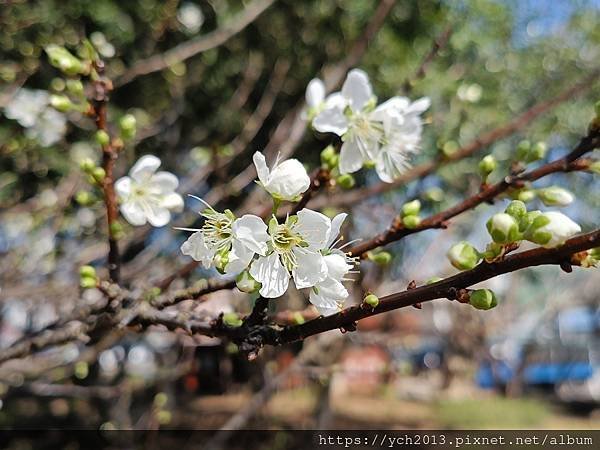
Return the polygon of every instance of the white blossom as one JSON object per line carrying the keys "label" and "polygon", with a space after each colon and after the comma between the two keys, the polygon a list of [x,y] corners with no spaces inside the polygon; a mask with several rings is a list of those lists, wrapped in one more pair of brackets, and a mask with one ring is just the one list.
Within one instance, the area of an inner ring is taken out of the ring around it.
{"label": "white blossom", "polygon": [[341,226],[348,214],[342,213],[332,219],[330,236],[323,251],[327,272],[325,279],[315,284],[311,289],[309,297],[310,302],[315,306],[322,315],[330,315],[335,313],[342,309],[345,301],[349,294],[342,282],[347,280],[345,277],[357,263],[357,259],[349,256],[340,249],[334,248]]}
{"label": "white blossom", "polygon": [[290,159],[283,161],[279,161],[279,156],[271,170],[268,168],[265,158],[260,152],[255,152],[253,159],[260,182],[262,185],[275,199],[291,201],[295,200],[310,187],[310,179],[303,165],[297,159]]}
{"label": "white blossom", "polygon": [[296,287],[300,289],[313,286],[327,277],[327,267],[325,259],[320,250],[325,248],[330,236],[332,225],[331,220],[322,214],[305,208],[298,212],[297,216],[290,216],[280,225],[274,217],[269,224],[269,247],[271,251],[268,255],[260,257],[252,263],[250,270],[251,276],[263,285],[259,292],[263,297],[270,298],[279,297],[285,293],[289,284],[289,278],[293,277]]}
{"label": "white blossom", "polygon": [[171,220],[171,211],[178,212],[183,209],[183,198],[175,192],[178,185],[178,179],[174,174],[164,171],[157,171],[161,163],[160,159],[151,155],[145,155],[136,162],[129,172],[129,176],[121,177],[115,184],[115,189],[119,197],[121,213],[131,225],[140,226],[149,222],[152,226],[159,227],[166,225]]}
{"label": "white blossom", "polygon": [[529,233],[528,239],[547,248],[551,248],[559,246],[565,243],[565,241],[581,231],[581,227],[567,216],[559,212],[553,211],[543,213],[536,217],[532,225],[532,229]]}
{"label": "white blossom", "polygon": [[62,138],[66,131],[66,119],[64,115],[50,106],[49,101],[50,96],[45,90],[33,90],[21,88],[6,107],[4,113],[7,118],[15,120],[26,129],[25,134],[29,138],[37,140],[42,146],[47,147],[57,142]]}
{"label": "white blossom", "polygon": [[[429,106],[429,98],[423,98],[412,103],[406,97],[395,97],[374,108],[375,99],[367,74],[360,69],[353,69],[348,74],[340,93],[342,101],[338,101],[324,107],[313,120],[313,127],[320,132],[331,132],[340,136],[343,142],[340,153],[339,169],[341,174],[357,172],[367,161],[375,161],[378,174],[383,181],[391,182],[408,168],[408,155],[417,151],[421,139],[422,127],[420,116]],[[315,98],[317,90],[313,89]]]}
{"label": "white blossom", "polygon": [[551,187],[544,188],[537,191],[539,197],[545,205],[550,206],[566,206],[572,203],[575,198],[573,194],[567,190],[558,186],[549,186]]}

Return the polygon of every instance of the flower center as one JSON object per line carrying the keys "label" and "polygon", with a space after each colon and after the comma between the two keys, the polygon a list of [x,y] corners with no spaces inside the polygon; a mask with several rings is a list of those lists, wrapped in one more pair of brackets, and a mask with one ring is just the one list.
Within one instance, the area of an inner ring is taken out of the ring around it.
{"label": "flower center", "polygon": [[280,255],[282,263],[288,271],[290,271],[297,267],[297,262],[296,257],[292,250],[296,247],[302,247],[307,245],[299,234],[295,233],[293,229],[286,224],[277,224],[271,235],[271,239],[274,251]]}
{"label": "flower center", "polygon": [[213,211],[208,211],[201,214],[206,220],[202,228],[202,231],[205,237],[205,240],[209,246],[216,247],[219,251],[226,247],[231,243],[232,237],[232,230],[233,218],[226,214]]}
{"label": "flower center", "polygon": [[381,123],[372,120],[365,114],[361,112],[353,114],[350,123],[349,132],[354,139],[365,141],[379,141],[383,135],[383,127]]}

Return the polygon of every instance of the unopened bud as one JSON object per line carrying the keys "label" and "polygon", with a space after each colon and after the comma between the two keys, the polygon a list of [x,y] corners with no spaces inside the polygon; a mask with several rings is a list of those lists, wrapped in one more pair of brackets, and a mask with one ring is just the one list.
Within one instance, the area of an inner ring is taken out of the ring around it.
{"label": "unopened bud", "polygon": [[474,268],[478,264],[481,259],[479,252],[469,243],[465,241],[461,241],[451,247],[447,253],[447,256],[451,264],[456,268],[460,270],[469,270]]}
{"label": "unopened bud", "polygon": [[526,232],[525,236],[527,240],[538,244],[548,248],[556,247],[561,245],[568,239],[581,231],[581,227],[564,214],[556,211],[545,212],[538,214],[532,221],[530,226]]}
{"label": "unopened bud", "polygon": [[373,308],[377,307],[379,303],[379,299],[376,295],[372,294],[368,294],[364,299],[364,303],[368,305]]}
{"label": "unopened bud", "polygon": [[81,277],[80,280],[80,284],[81,288],[85,289],[89,289],[94,288],[97,286],[97,282],[96,278],[86,277]]}
{"label": "unopened bud", "polygon": [[91,172],[91,174],[94,180],[99,184],[103,182],[106,176],[106,174],[105,170],[101,167],[95,167]]}
{"label": "unopened bud", "polygon": [[479,163],[479,170],[480,174],[484,179],[495,170],[497,166],[497,162],[493,155],[486,155]]}
{"label": "unopened bud", "polygon": [[402,218],[402,222],[405,228],[410,229],[414,229],[418,227],[421,223],[421,220],[419,216],[413,215],[409,215]]}
{"label": "unopened bud", "polygon": [[96,166],[92,159],[88,158],[85,158],[81,160],[80,165],[81,170],[87,173],[91,173],[92,171]]}
{"label": "unopened bud", "polygon": [[95,139],[97,143],[104,147],[108,145],[110,141],[110,137],[108,133],[104,130],[98,130],[95,134]]}
{"label": "unopened bud", "polygon": [[448,157],[455,153],[459,148],[459,146],[457,142],[451,140],[444,143],[442,148],[442,152],[444,156]]}
{"label": "unopened bud", "polygon": [[526,140],[524,140],[518,143],[517,149],[516,158],[521,161],[525,161],[527,158],[531,145],[530,141]]}
{"label": "unopened bud", "polygon": [[136,134],[136,126],[137,122],[135,116],[131,114],[126,114],[119,120],[119,124],[121,132],[121,136],[126,140],[134,138]]}
{"label": "unopened bud", "polygon": [[226,326],[234,328],[241,326],[244,322],[239,318],[238,314],[233,312],[229,312],[222,315],[222,321]]}
{"label": "unopened bud", "polygon": [[323,149],[320,155],[322,165],[327,168],[332,169],[337,166],[339,159],[334,146],[330,145]]}
{"label": "unopened bud", "polygon": [[346,189],[350,189],[355,186],[355,178],[350,174],[345,174],[341,175],[336,178],[336,182],[341,188]]}
{"label": "unopened bud", "polygon": [[223,274],[225,273],[225,269],[229,261],[229,252],[227,251],[223,251],[221,252],[216,254],[214,258],[214,261],[215,267],[219,272]]}
{"label": "unopened bud", "polygon": [[52,44],[46,47],[45,50],[52,65],[68,75],[76,75],[84,71],[84,66],[82,62],[68,51],[65,47]]}
{"label": "unopened bud", "polygon": [[71,110],[73,106],[71,100],[67,97],[63,95],[50,95],[50,105],[57,110],[61,112],[67,112]]}
{"label": "unopened bud", "polygon": [[566,206],[570,204],[574,201],[574,197],[572,193],[565,189],[561,187],[557,186],[553,186],[537,190],[538,197],[539,197],[545,205],[550,206]]}
{"label": "unopened bud", "polygon": [[90,192],[82,190],[79,190],[75,195],[75,201],[79,204],[83,206],[87,206],[91,205],[94,201],[94,197]]}
{"label": "unopened bud", "polygon": [[442,189],[438,187],[434,187],[427,190],[424,194],[424,198],[429,201],[434,202],[439,202],[443,200],[445,195],[443,190]]}
{"label": "unopened bud", "polygon": [[421,206],[421,202],[417,199],[414,200],[409,202],[408,202],[403,205],[401,210],[402,216],[402,217],[411,216],[411,215],[416,216],[420,213]]}
{"label": "unopened bud", "polygon": [[547,146],[545,142],[536,142],[531,148],[527,156],[526,162],[534,162],[544,158],[547,152]]}
{"label": "unopened bud", "polygon": [[527,208],[524,202],[519,200],[514,200],[506,207],[505,212],[513,217],[518,220],[522,219],[527,213]]}
{"label": "unopened bud", "polygon": [[479,289],[470,293],[469,303],[477,309],[484,310],[488,310],[494,308],[497,304],[497,299],[495,295],[492,290],[486,289]]}
{"label": "unopened bud", "polygon": [[369,251],[367,255],[368,259],[379,265],[383,266],[387,265],[391,262],[392,258],[392,255],[388,252],[384,251],[376,253],[370,252]]}
{"label": "unopened bud", "polygon": [[247,270],[245,270],[238,275],[236,279],[236,285],[239,290],[246,293],[253,293],[259,290],[261,286],[261,284],[253,278]]}
{"label": "unopened bud", "polygon": [[599,161],[595,161],[591,164],[589,166],[587,170],[593,173],[598,174],[600,175],[600,159]]}
{"label": "unopened bud", "polygon": [[512,216],[506,213],[496,213],[488,221],[486,225],[488,231],[494,242],[503,244],[517,241],[520,237],[518,221]]}
{"label": "unopened bud", "polygon": [[124,232],[123,227],[121,223],[117,221],[110,223],[110,231],[111,237],[115,238],[116,239],[120,239],[124,236]]}
{"label": "unopened bud", "polygon": [[69,92],[76,96],[80,96],[84,93],[84,88],[83,84],[80,80],[76,79],[68,79],[66,82],[66,87]]}
{"label": "unopened bud", "polygon": [[80,267],[79,272],[80,277],[86,278],[96,278],[96,272],[94,267],[90,265],[85,265]]}

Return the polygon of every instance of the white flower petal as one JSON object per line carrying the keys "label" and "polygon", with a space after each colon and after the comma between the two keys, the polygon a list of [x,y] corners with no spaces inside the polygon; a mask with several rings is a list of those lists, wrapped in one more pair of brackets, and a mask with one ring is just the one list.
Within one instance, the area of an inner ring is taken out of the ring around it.
{"label": "white flower petal", "polygon": [[170,211],[166,208],[160,206],[159,204],[147,202],[143,202],[143,209],[145,213],[147,219],[150,224],[155,227],[162,227],[166,225],[170,222],[171,218]]}
{"label": "white flower petal", "polygon": [[306,91],[306,102],[309,107],[316,107],[320,105],[324,101],[325,97],[325,86],[322,80],[315,78],[308,83]]}
{"label": "white flower petal", "polygon": [[422,97],[414,102],[408,107],[406,112],[410,114],[410,113],[419,115],[426,111],[431,105],[431,100],[427,97]]}
{"label": "white flower petal", "polygon": [[161,164],[161,160],[155,156],[151,155],[144,155],[138,160],[130,170],[129,174],[131,178],[138,182],[143,182],[148,180],[157,170]]}
{"label": "white flower petal", "polygon": [[340,252],[339,253],[335,252],[325,256],[324,260],[326,264],[328,277],[336,280],[341,281],[347,273],[351,270],[353,266],[347,263],[346,258],[344,254]]}
{"label": "white flower petal", "polygon": [[246,247],[241,241],[234,240],[232,244],[232,248],[228,255],[228,263],[225,268],[225,273],[235,275],[240,273],[246,269],[254,256],[255,252]]}
{"label": "white flower petal", "polygon": [[259,294],[266,298],[274,298],[282,296],[287,290],[289,283],[289,273],[281,263],[277,253],[273,253],[265,257],[260,257],[251,264],[250,273],[254,279],[262,284]]}
{"label": "white flower petal", "polygon": [[335,216],[331,221],[331,228],[329,237],[325,245],[326,248],[329,248],[335,241],[339,237],[341,227],[347,216],[347,213],[340,213]]}
{"label": "white flower petal", "polygon": [[159,193],[163,194],[167,194],[171,193],[176,190],[179,184],[178,178],[173,174],[169,172],[164,171],[160,171],[155,174],[151,177],[151,181],[152,186],[156,188]]}
{"label": "white flower petal", "polygon": [[181,212],[184,207],[184,201],[181,195],[174,192],[163,196],[161,201],[160,206],[174,212]]}
{"label": "white flower petal", "polygon": [[319,311],[323,315],[330,315],[340,311],[340,307],[349,294],[348,292],[341,283],[332,279],[328,278],[316,286],[316,293],[315,289],[311,289],[309,300]]}
{"label": "white flower petal", "polygon": [[320,252],[314,252],[306,251],[303,249],[297,248],[293,250],[296,257],[297,266],[293,271],[293,276],[295,284],[298,289],[308,288],[313,286],[327,277],[327,266],[323,257]]}
{"label": "white flower petal", "polygon": [[305,208],[297,213],[298,220],[294,227],[294,230],[299,233],[308,244],[308,249],[315,250],[320,250],[326,248],[326,244],[328,241],[331,230],[331,220],[326,216],[318,212]]}
{"label": "white flower petal", "polygon": [[200,261],[205,268],[210,268],[215,254],[214,249],[210,248],[206,245],[203,233],[199,231],[192,234],[181,246],[182,253],[191,257],[196,261]]}
{"label": "white flower petal", "polygon": [[240,241],[244,245],[249,249],[263,257],[266,253],[268,248],[267,243],[270,238],[267,230],[267,226],[262,219],[254,215],[248,214],[235,220],[232,226],[232,230],[236,240]]}
{"label": "white flower petal", "polygon": [[127,221],[132,225],[137,226],[141,226],[146,224],[147,220],[145,212],[141,205],[137,202],[124,202],[120,208],[121,212]]}
{"label": "white flower petal", "polygon": [[348,74],[341,91],[343,95],[348,101],[354,111],[362,110],[365,105],[373,96],[372,88],[367,75],[365,72],[359,69],[353,69]]}
{"label": "white flower petal", "polygon": [[260,152],[254,152],[253,159],[254,165],[255,165],[258,177],[261,182],[264,185],[268,183],[269,175],[270,172],[265,159],[264,155]]}
{"label": "white flower petal", "polygon": [[131,177],[125,176],[115,181],[115,190],[117,194],[123,202],[129,197],[132,189],[132,182]]}
{"label": "white flower petal", "polygon": [[269,192],[278,196],[284,200],[293,200],[307,190],[310,185],[310,179],[303,165],[297,159],[288,159],[274,167],[268,178],[268,182],[264,184],[265,189]]}
{"label": "white flower petal", "polygon": [[340,152],[339,169],[341,174],[353,173],[361,169],[365,161],[365,160],[359,148],[357,141],[354,140],[350,141],[343,142]]}
{"label": "white flower petal", "polygon": [[312,125],[314,129],[320,132],[325,133],[331,132],[341,137],[348,129],[348,119],[344,114],[342,108],[337,107],[333,107],[324,110],[317,115],[313,120]]}
{"label": "white flower petal", "polygon": [[341,92],[336,92],[329,95],[325,98],[325,108],[329,109],[332,108],[337,108],[343,111],[348,104],[347,100],[344,97]]}
{"label": "white flower petal", "polygon": [[382,149],[376,159],[376,170],[381,180],[388,183],[392,183],[397,178],[405,172],[410,166],[406,154],[398,152],[393,152]]}

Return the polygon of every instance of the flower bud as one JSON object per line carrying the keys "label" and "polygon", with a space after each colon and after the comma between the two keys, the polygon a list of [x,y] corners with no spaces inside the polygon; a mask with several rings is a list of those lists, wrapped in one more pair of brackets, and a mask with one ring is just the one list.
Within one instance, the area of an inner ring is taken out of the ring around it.
{"label": "flower bud", "polygon": [[542,142],[536,142],[531,148],[528,153],[526,160],[528,163],[536,161],[544,158],[547,152],[547,147],[546,143]]}
{"label": "flower bud", "polygon": [[488,231],[494,242],[503,244],[517,241],[520,237],[518,221],[512,216],[506,213],[497,213],[489,219],[486,225]]}
{"label": "flower bud", "polygon": [[81,80],[75,79],[68,79],[66,82],[66,87],[68,91],[72,94],[76,96],[82,96],[84,89],[83,82],[82,84]]}
{"label": "flower bud", "polygon": [[320,157],[322,165],[330,169],[332,169],[337,166],[339,160],[339,156],[336,152],[334,146],[330,145],[321,151]]}
{"label": "flower bud", "polygon": [[73,105],[71,101],[67,96],[61,95],[50,95],[50,105],[57,110],[64,113],[69,111],[72,109]]}
{"label": "flower bud", "polygon": [[483,254],[483,258],[488,262],[493,262],[499,259],[504,255],[506,250],[504,246],[495,242],[491,242],[486,246],[486,250]]}
{"label": "flower bud", "polygon": [[229,327],[234,328],[241,326],[243,322],[239,317],[237,313],[233,312],[228,312],[230,313],[224,313],[222,317],[222,323]]}
{"label": "flower bud", "polygon": [[297,325],[301,325],[301,324],[305,323],[305,321],[304,317],[299,311],[295,311],[292,316],[293,323]]}
{"label": "flower bud", "polygon": [[413,215],[409,215],[402,218],[402,222],[405,228],[410,229],[414,229],[418,227],[421,223],[421,220],[419,216]]}
{"label": "flower bud", "polygon": [[87,206],[91,205],[94,201],[95,200],[93,195],[89,192],[88,191],[80,190],[75,195],[75,201],[79,204],[83,206]]}
{"label": "flower bud", "polygon": [[480,174],[484,179],[495,170],[497,166],[497,162],[493,155],[486,155],[479,163],[479,170]]}
{"label": "flower bud", "polygon": [[565,215],[559,212],[552,211],[537,215],[533,220],[525,235],[526,239],[533,242],[548,248],[556,247],[561,245],[568,239],[581,231],[580,226]]}
{"label": "flower bud", "polygon": [[88,289],[95,288],[97,285],[97,281],[95,277],[94,278],[88,277],[80,277],[80,287],[84,289]]}
{"label": "flower bud", "polygon": [[346,189],[350,189],[355,186],[355,178],[350,174],[345,174],[341,175],[336,178],[336,182],[341,188]]}
{"label": "flower bud", "polygon": [[383,266],[387,265],[391,262],[392,256],[389,252],[383,251],[378,253],[368,252],[367,257],[369,258],[368,259],[381,266]]}
{"label": "flower bud", "polygon": [[470,293],[469,303],[477,309],[484,310],[488,310],[494,308],[497,304],[497,299],[495,295],[492,290],[486,289],[479,289]]}
{"label": "flower bud", "polygon": [[445,195],[443,190],[441,188],[435,187],[427,190],[424,194],[424,198],[429,201],[434,202],[439,202],[443,200]]}
{"label": "flower bud", "polygon": [[79,272],[80,277],[86,278],[96,278],[96,272],[94,267],[89,265],[85,265],[80,267]]}
{"label": "flower bud", "polygon": [[120,128],[121,132],[121,136],[126,140],[131,139],[136,136],[136,124],[137,124],[135,116],[131,114],[126,114],[120,118],[119,123]]}
{"label": "flower bud", "polygon": [[523,161],[527,158],[529,151],[531,147],[531,143],[527,140],[524,140],[518,143],[517,149],[516,158],[521,161]]}
{"label": "flower bud", "polygon": [[377,307],[379,303],[379,299],[376,295],[372,294],[368,294],[364,299],[364,303],[368,305],[373,308]]}
{"label": "flower bud", "polygon": [[420,212],[421,206],[421,202],[417,199],[410,202],[405,203],[402,207],[401,211],[402,217],[411,216],[417,216]]}
{"label": "flower bud", "polygon": [[45,50],[52,65],[68,75],[76,75],[84,71],[84,66],[82,62],[68,51],[65,47],[52,44],[46,47]]}
{"label": "flower bud", "polygon": [[514,200],[506,207],[505,212],[513,217],[518,220],[522,219],[527,213],[527,208],[524,202],[518,200]]}
{"label": "flower bud", "polygon": [[105,178],[106,174],[105,170],[101,167],[95,167],[91,172],[91,174],[94,180],[99,184],[103,182]]}
{"label": "flower bud", "polygon": [[229,252],[227,251],[222,251],[218,253],[217,253],[214,258],[214,263],[215,267],[219,272],[223,274],[225,273],[225,269],[227,265],[229,262]]}
{"label": "flower bud", "polygon": [[261,286],[261,283],[257,282],[250,274],[246,269],[238,275],[236,279],[236,285],[239,290],[243,292],[251,294],[259,290]]}
{"label": "flower bud", "polygon": [[524,189],[520,190],[517,196],[517,199],[525,203],[528,203],[532,201],[536,198],[536,192],[532,190],[531,190]]}
{"label": "flower bud", "polygon": [[544,204],[548,206],[566,206],[574,201],[574,197],[572,193],[565,189],[558,186],[553,186],[537,190],[537,194]]}
{"label": "flower bud", "polygon": [[97,143],[104,147],[104,146],[108,145],[110,141],[110,137],[108,133],[104,130],[98,130],[95,134],[95,139]]}
{"label": "flower bud", "polygon": [[593,161],[595,162],[591,163],[587,170],[593,173],[598,174],[600,175],[600,160],[596,161]]}
{"label": "flower bud", "polygon": [[469,243],[465,241],[461,241],[451,247],[447,253],[447,256],[451,264],[456,268],[460,270],[469,270],[474,268],[478,264],[481,259],[479,252]]}
{"label": "flower bud", "polygon": [[121,239],[124,235],[123,225],[120,222],[116,221],[110,224],[110,228],[109,229],[111,237],[115,238],[116,239]]}
{"label": "flower bud", "polygon": [[92,159],[88,158],[85,158],[80,161],[80,166],[81,170],[87,173],[91,173],[92,171],[96,166]]}

